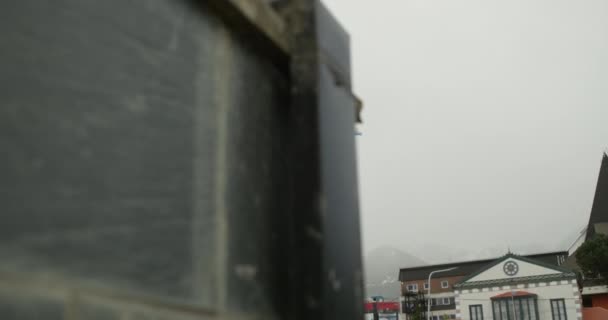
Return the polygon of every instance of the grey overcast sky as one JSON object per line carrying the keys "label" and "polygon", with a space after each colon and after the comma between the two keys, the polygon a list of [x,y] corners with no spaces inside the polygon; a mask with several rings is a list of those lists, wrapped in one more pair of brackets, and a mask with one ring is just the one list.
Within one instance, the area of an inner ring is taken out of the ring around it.
{"label": "grey overcast sky", "polygon": [[362,136],[357,136],[364,251],[383,245],[391,245],[432,261],[459,259],[450,255],[471,258],[504,253],[508,247],[515,251],[545,251],[565,248],[565,242],[572,240],[588,220],[602,153],[608,146],[608,0],[324,0],[351,35],[355,91],[364,101]]}

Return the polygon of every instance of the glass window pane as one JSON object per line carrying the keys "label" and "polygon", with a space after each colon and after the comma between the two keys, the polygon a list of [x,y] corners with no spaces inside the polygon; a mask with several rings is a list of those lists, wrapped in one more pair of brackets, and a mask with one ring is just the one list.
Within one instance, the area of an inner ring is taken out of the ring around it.
{"label": "glass window pane", "polygon": [[531,320],[530,318],[529,303],[530,299],[528,298],[521,300],[522,306],[522,313],[523,315],[522,320]]}
{"label": "glass window pane", "polygon": [[504,320],[508,320],[509,318],[508,319],[507,301],[503,300],[501,302],[500,300],[501,314],[501,319]]}
{"label": "glass window pane", "polygon": [[515,315],[514,317],[513,315],[513,319],[521,319],[520,301],[519,300],[515,300],[511,303],[514,303],[514,308],[513,306],[511,310],[513,310]]}
{"label": "glass window pane", "polygon": [[551,300],[551,307],[552,311],[553,319],[558,320],[566,320],[565,300],[563,299],[559,299],[561,300]]}
{"label": "glass window pane", "polygon": [[537,315],[536,303],[536,299],[529,299],[528,302],[530,313],[530,319],[533,320],[537,320],[536,314]]}
{"label": "glass window pane", "polygon": [[482,306],[480,305],[473,305],[469,306],[470,315],[469,318],[472,320],[483,320]]}

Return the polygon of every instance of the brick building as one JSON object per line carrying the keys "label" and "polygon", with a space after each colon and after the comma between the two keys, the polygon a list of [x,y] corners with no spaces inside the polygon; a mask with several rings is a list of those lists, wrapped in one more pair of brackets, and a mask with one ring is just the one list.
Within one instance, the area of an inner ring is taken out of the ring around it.
{"label": "brick building", "polygon": [[[460,262],[421,266],[400,269],[399,278],[401,285],[402,296],[409,292],[422,292],[426,294],[428,291],[427,280],[430,272],[442,269],[456,268],[454,270],[434,275],[431,280],[431,319],[440,320],[444,317],[455,319],[457,312],[454,289],[454,285],[474,273],[497,260],[498,258],[488,259]],[[527,255],[525,257],[551,265],[558,266],[563,264],[569,253],[561,252],[555,252]]]}

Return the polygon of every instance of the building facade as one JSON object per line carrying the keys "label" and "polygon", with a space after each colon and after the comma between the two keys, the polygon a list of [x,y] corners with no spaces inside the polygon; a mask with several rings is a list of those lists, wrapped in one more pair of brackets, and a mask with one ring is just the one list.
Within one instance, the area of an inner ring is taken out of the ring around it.
{"label": "building facade", "polygon": [[462,280],[454,286],[456,298],[456,319],[472,320],[582,320],[582,306],[575,273],[567,269],[512,254],[508,254]]}
{"label": "building facade", "polygon": [[[456,295],[454,289],[454,285],[460,282],[467,277],[495,261],[499,258],[489,259],[451,263],[404,268],[400,269],[399,279],[401,283],[402,296],[408,293],[415,292],[423,292],[427,297],[428,287],[427,283],[430,272],[437,270],[455,268],[449,272],[435,274],[431,280],[431,319],[435,320],[450,319],[456,319],[457,314]],[[560,266],[566,259],[569,253],[560,251],[561,252],[555,252],[527,255],[526,257],[536,260],[549,265]],[[407,315],[404,314],[402,318],[407,319]]]}
{"label": "building facade", "polygon": [[[569,256],[566,262],[566,267],[583,274],[576,260],[576,253],[580,246],[597,235],[608,235],[608,156],[605,152],[602,158],[593,202],[587,226],[580,234],[569,250]],[[595,278],[591,278],[582,276],[580,283],[583,303],[583,308],[588,309],[585,316],[585,320],[608,319],[608,287],[603,279]]]}
{"label": "building facade", "polygon": [[[449,319],[455,319],[456,314],[455,311],[455,296],[453,290],[453,285],[462,279],[464,276],[449,276],[447,277],[440,277],[431,279],[431,309],[435,318],[441,319],[441,317],[445,317]],[[405,282],[402,286],[402,290],[403,294],[408,293],[413,293],[422,292],[426,294],[428,291],[428,279],[424,280],[417,280]]]}

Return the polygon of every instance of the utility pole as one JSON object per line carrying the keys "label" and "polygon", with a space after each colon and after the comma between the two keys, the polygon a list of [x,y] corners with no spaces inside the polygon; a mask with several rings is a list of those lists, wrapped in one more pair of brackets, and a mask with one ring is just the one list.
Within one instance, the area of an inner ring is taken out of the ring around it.
{"label": "utility pole", "polygon": [[514,316],[514,320],[517,320],[517,315],[515,311],[514,296],[514,292],[515,292],[512,288],[511,292],[512,296],[512,308]]}
{"label": "utility pole", "polygon": [[372,299],[374,300],[373,307],[373,319],[375,320],[379,320],[379,316],[377,307],[378,299],[379,298],[375,297]]}
{"label": "utility pole", "polygon": [[437,270],[433,271],[429,274],[428,281],[428,287],[427,291],[428,297],[427,310],[427,320],[431,320],[431,279],[433,274],[451,271],[456,269],[459,267],[452,267],[452,268]]}

